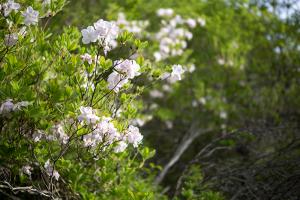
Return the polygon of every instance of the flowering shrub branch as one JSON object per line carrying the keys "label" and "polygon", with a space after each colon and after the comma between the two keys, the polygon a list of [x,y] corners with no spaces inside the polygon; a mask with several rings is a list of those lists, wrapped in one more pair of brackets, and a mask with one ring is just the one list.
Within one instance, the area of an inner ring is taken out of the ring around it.
{"label": "flowering shrub branch", "polygon": [[[14,165],[19,169],[21,179],[14,178],[12,183],[5,181],[9,184],[25,185],[31,182],[32,185],[27,188],[30,193],[37,193],[43,196],[54,198],[69,194],[77,195],[89,190],[84,183],[99,178],[93,174],[98,172],[100,177],[104,177],[104,173],[114,176],[118,176],[112,169],[122,163],[123,171],[140,167],[147,158],[151,157],[155,153],[146,148],[141,147],[143,136],[137,127],[129,124],[136,114],[139,101],[134,99],[137,95],[131,88],[137,88],[141,91],[141,86],[137,86],[131,81],[145,71],[140,51],[146,44],[134,39],[132,34],[121,31],[116,23],[101,19],[79,32],[76,28],[67,28],[58,36],[45,29],[49,21],[49,17],[44,27],[40,29],[41,17],[54,16],[62,7],[54,5],[64,3],[60,1],[45,1],[41,4],[26,7],[11,0],[1,5],[1,14],[5,17],[3,22],[6,29],[1,31],[2,38],[5,42],[1,46],[1,57],[0,76],[3,81],[9,81],[9,84],[1,86],[0,122],[1,126],[1,144],[4,149],[14,148],[14,150],[7,159],[7,163],[19,163]],[[115,59],[118,54],[113,51],[117,48],[121,49],[130,47],[128,56]],[[104,190],[112,190],[104,180],[93,183],[91,187],[96,188],[101,184]],[[136,164],[135,157],[131,158],[131,152],[139,153],[141,163]],[[79,181],[74,175],[82,168],[81,175],[87,177]],[[8,166],[4,167],[13,173],[14,168]],[[17,149],[28,147],[29,151]],[[138,53],[139,59],[132,59]],[[69,192],[61,191],[62,186]],[[12,186],[6,188],[16,191]],[[83,45],[78,44],[81,38]],[[125,161],[133,159],[129,164]],[[84,185],[78,187],[78,182]],[[110,166],[110,170],[104,170]],[[94,195],[100,195],[97,191]]]}

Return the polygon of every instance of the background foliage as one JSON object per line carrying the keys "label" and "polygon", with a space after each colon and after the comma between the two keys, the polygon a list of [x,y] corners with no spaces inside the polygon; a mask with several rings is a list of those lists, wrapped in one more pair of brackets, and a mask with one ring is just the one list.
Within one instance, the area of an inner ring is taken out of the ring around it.
{"label": "background foliage", "polygon": [[[60,152],[60,144],[41,143],[35,144],[15,133],[19,131],[21,122],[26,121],[26,131],[32,127],[48,129],[56,122],[75,115],[77,108],[83,103],[75,80],[82,72],[82,63],[79,56],[86,52],[97,54],[97,48],[82,46],[80,30],[101,18],[108,20],[117,20],[119,12],[123,12],[128,20],[149,20],[149,25],[138,38],[148,42],[148,47],[140,48],[138,61],[145,73],[134,81],[123,94],[111,95],[98,105],[102,113],[109,114],[111,105],[118,98],[118,105],[122,106],[122,116],[114,123],[121,131],[134,119],[147,119],[141,128],[144,139],[143,146],[120,154],[109,154],[93,162],[93,155],[75,145],[69,152],[79,151],[80,159],[76,159],[75,153],[68,154],[57,161],[57,168],[62,178],[56,185],[59,189],[57,195],[63,198],[97,199],[296,199],[300,197],[299,144],[299,110],[300,106],[299,91],[299,52],[299,9],[297,1],[255,0],[213,0],[207,1],[191,0],[185,1],[153,0],[149,1],[143,0],[71,0],[61,9],[64,1],[53,1],[55,15],[41,19],[38,27],[30,27],[29,36],[22,39],[12,51],[4,55],[5,46],[1,43],[1,103],[10,97],[15,101],[34,101],[32,105],[8,118],[1,118],[1,127],[10,127],[8,132],[1,128],[1,182],[7,182],[12,186],[24,186],[31,185],[42,190],[42,172],[36,171],[30,180],[27,175],[20,175],[20,169],[29,162],[33,162],[32,151],[36,155],[38,163],[44,163],[50,156],[52,152]],[[189,29],[194,37],[187,42],[187,47],[181,55],[157,61],[153,54],[159,47],[159,41],[152,36],[161,29],[161,17],[156,15],[159,8],[171,8],[184,18],[200,18],[205,20],[205,25]],[[172,84],[156,78],[171,69],[172,64],[190,65],[194,64],[196,68],[192,73],[185,72],[182,80]],[[129,57],[135,43],[134,39],[128,39],[128,45],[112,50],[107,56],[112,60]],[[4,188],[2,195],[8,197],[4,193],[30,199],[30,193],[15,193]],[[22,5],[34,5],[36,9],[42,9],[40,1],[21,1]],[[1,40],[5,37],[7,28],[5,20],[1,20]],[[104,81],[100,86],[98,98],[107,93]],[[154,89],[162,94],[161,99],[150,94]],[[110,67],[105,61],[99,65],[105,69]],[[57,74],[56,79],[50,80],[51,74]],[[170,84],[171,91],[163,89]],[[18,22],[18,14],[12,19]],[[35,38],[35,43],[29,40]]]}

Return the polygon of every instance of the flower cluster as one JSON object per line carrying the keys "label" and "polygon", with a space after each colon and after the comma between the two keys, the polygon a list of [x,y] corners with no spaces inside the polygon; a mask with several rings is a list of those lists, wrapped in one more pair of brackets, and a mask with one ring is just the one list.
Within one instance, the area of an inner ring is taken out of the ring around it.
{"label": "flower cluster", "polygon": [[22,170],[22,172],[30,177],[32,172],[30,171],[32,171],[32,167],[28,165],[24,165],[26,166],[23,166],[21,170]]}
{"label": "flower cluster", "polygon": [[4,44],[9,47],[12,46],[13,46],[17,43],[18,39],[18,34],[14,33],[10,34],[5,35]]}
{"label": "flower cluster", "polygon": [[141,127],[145,125],[145,123],[151,120],[152,120],[153,116],[151,115],[143,115],[143,118],[136,118],[130,121],[132,122],[129,124],[136,126]]}
{"label": "flower cluster", "polygon": [[82,40],[83,44],[87,44],[97,42],[97,41],[101,44],[104,49],[105,53],[113,48],[115,48],[117,44],[116,41],[119,31],[119,27],[113,22],[109,22],[102,19],[101,19],[96,22],[95,22],[93,26],[89,26],[81,31],[82,35]]}
{"label": "flower cluster", "polygon": [[143,138],[143,137],[140,132],[138,127],[136,127],[132,125],[130,125],[126,131],[125,135],[126,137],[127,142],[133,144],[134,147],[137,147],[141,142]]}
{"label": "flower cluster", "polygon": [[14,33],[6,34],[4,40],[4,42],[5,46],[10,47],[16,45],[16,44],[18,41],[19,37],[23,37],[25,36],[27,32],[26,33],[26,28],[27,27],[23,26],[18,33]]}
{"label": "flower cluster", "polygon": [[199,106],[200,105],[205,105],[207,101],[206,98],[207,97],[202,97],[198,99],[194,99],[192,102],[192,106],[195,107]]}
{"label": "flower cluster", "polygon": [[46,135],[44,131],[40,130],[36,130],[32,135],[32,138],[34,142],[38,142],[42,140],[43,139],[49,140],[51,141],[53,140],[52,137],[50,138],[47,136]]}
{"label": "flower cluster", "polygon": [[115,125],[111,122],[111,118],[103,117],[101,120],[101,121],[94,125],[92,133],[88,134],[83,137],[84,145],[87,146],[91,146],[93,147],[99,144],[100,143],[102,143],[106,145],[109,145],[116,141],[120,139],[120,134],[114,126]]}
{"label": "flower cluster", "polygon": [[12,99],[8,99],[3,103],[1,104],[0,109],[0,114],[4,115],[14,111],[17,111],[22,109],[22,107],[26,107],[31,104],[29,103],[31,102],[25,101],[18,102],[14,104]]}
{"label": "flower cluster", "polygon": [[158,15],[156,16],[163,17],[169,17],[173,16],[174,12],[173,9],[169,8],[163,9],[165,8],[161,8],[159,9],[158,9],[156,13]]}
{"label": "flower cluster", "polygon": [[150,91],[149,94],[152,98],[163,98],[164,95],[163,92],[160,91],[156,89],[154,89]]}
{"label": "flower cluster", "polygon": [[52,127],[47,135],[46,132],[42,130],[36,129],[38,130],[35,130],[31,137],[32,138],[34,142],[40,142],[41,140],[52,141],[58,141],[63,144],[67,144],[69,140],[69,136],[66,134],[62,125],[63,124],[57,124],[53,126]]}
{"label": "flower cluster", "polygon": [[53,134],[53,140],[55,140],[55,139],[62,142],[63,144],[67,144],[67,143],[69,139],[68,134],[67,136],[62,125],[61,124],[57,124],[53,126],[51,130],[51,131]]}
{"label": "flower cluster", "polygon": [[92,64],[93,63],[93,59],[91,55],[87,53],[85,53],[85,54],[80,56],[80,58],[84,61],[88,62],[88,64]]}
{"label": "flower cluster", "polygon": [[149,24],[149,21],[145,20],[136,20],[128,21],[125,16],[124,13],[119,13],[118,16],[118,18],[116,22],[119,27],[123,30],[125,30],[131,33],[134,33],[136,37],[137,36],[142,36],[142,35]]}
{"label": "flower cluster", "polygon": [[[24,16],[24,23],[25,25],[29,25],[33,24],[34,25],[38,23],[39,12],[35,10],[30,6],[26,9],[26,10],[22,12],[23,18]],[[20,8],[21,7],[20,4],[14,2],[14,0],[8,0],[7,2],[1,5],[0,6],[1,10],[3,11],[3,15],[6,17],[9,16],[12,11],[18,11]]]}
{"label": "flower cluster", "polygon": [[45,170],[46,172],[49,177],[53,177],[57,180],[59,179],[60,175],[58,172],[59,171],[56,171],[52,165],[51,165],[49,160],[47,160],[44,165]]}
{"label": "flower cluster", "polygon": [[[24,19],[23,22],[26,26],[38,24],[39,12],[35,10],[30,6],[26,9],[26,10],[22,12],[22,15]],[[9,32],[11,33],[5,35],[4,40],[4,44],[8,47],[14,46],[17,43],[20,36],[25,36],[26,32],[26,27],[22,27],[18,33],[16,32]],[[20,4],[14,2],[14,0],[8,0],[6,3],[0,4],[0,10],[6,18],[7,17],[8,17],[12,11],[13,11],[17,12],[20,8],[21,7]],[[12,21],[8,20],[7,21],[11,27]]]}
{"label": "flower cluster", "polygon": [[171,82],[171,84],[176,82],[182,79],[182,75],[185,71],[181,65],[177,64],[178,65],[173,65],[172,68],[172,72],[170,73],[167,72],[162,75],[162,79],[166,79],[170,84]]}
{"label": "flower cluster", "polygon": [[186,25],[191,28],[195,28],[197,25],[197,21],[201,26],[205,26],[205,19],[200,19],[196,20],[191,18],[184,19],[179,15],[174,15],[174,11],[169,8],[165,9],[161,9],[157,10],[157,14],[159,17],[163,17],[162,24],[163,26],[155,36],[156,40],[159,41],[159,51],[154,53],[155,60],[158,61],[165,59],[171,56],[178,56],[183,54],[184,50],[187,46],[187,41],[192,39],[193,35],[184,25]]}
{"label": "flower cluster", "polygon": [[232,60],[226,60],[222,57],[220,57],[217,59],[217,63],[220,65],[224,65],[231,66],[231,67],[235,65],[234,64]]}
{"label": "flower cluster", "polygon": [[134,77],[139,75],[140,66],[137,64],[135,60],[131,60],[125,59],[127,60],[118,60],[114,62],[114,71],[109,75],[107,80],[108,82],[108,88],[117,92],[119,91],[121,87],[129,81],[129,79],[133,79]]}
{"label": "flower cluster", "polygon": [[90,107],[82,107],[81,105],[80,110],[81,114],[78,116],[78,120],[81,122],[86,122],[88,124],[95,124],[100,118],[96,115],[94,110]]}
{"label": "flower cluster", "polygon": [[171,92],[172,90],[171,84],[173,84],[176,82],[181,80],[182,78],[183,73],[184,73],[187,71],[191,73],[195,70],[195,66],[193,64],[188,67],[177,64],[172,66],[172,70],[171,73],[167,72],[163,73],[161,77],[162,80],[166,80],[167,81],[162,87],[162,91],[158,90],[159,89],[154,89],[149,92],[150,97],[154,98],[163,98],[165,94]]}
{"label": "flower cluster", "polygon": [[[123,152],[130,143],[136,148],[141,142],[143,137],[140,133],[138,128],[134,126],[130,125],[126,131],[123,134],[119,133],[117,129],[111,121],[113,119],[106,117],[99,117],[95,115],[93,109],[89,107],[81,107],[80,109],[81,113],[78,118],[79,122],[80,121],[84,120],[90,123],[92,130],[92,132],[83,136],[84,146],[89,147],[94,147],[100,144],[103,145],[104,148],[110,145],[115,143],[117,144],[114,150],[116,153]],[[96,118],[98,120],[91,120]]]}
{"label": "flower cluster", "polygon": [[6,3],[2,4],[0,8],[2,8],[4,16],[6,17],[13,11],[18,11],[20,8],[20,4],[14,2],[14,0],[8,0]]}

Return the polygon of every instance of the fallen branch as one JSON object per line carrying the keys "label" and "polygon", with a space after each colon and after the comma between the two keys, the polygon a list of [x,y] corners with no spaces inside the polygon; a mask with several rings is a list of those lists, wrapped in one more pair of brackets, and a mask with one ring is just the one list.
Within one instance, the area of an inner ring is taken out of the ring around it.
{"label": "fallen branch", "polygon": [[171,167],[179,160],[182,155],[187,149],[194,140],[199,136],[203,134],[211,131],[211,129],[198,129],[197,125],[195,124],[193,124],[187,133],[183,138],[181,142],[177,148],[174,154],[170,160],[164,167],[162,171],[160,173],[156,178],[154,182],[156,184],[160,184],[168,172]]}
{"label": "fallen branch", "polygon": [[6,181],[3,181],[5,182],[1,182],[4,184],[0,184],[0,188],[7,189],[11,190],[14,194],[16,194],[20,192],[26,192],[31,194],[38,195],[45,197],[49,197],[48,198],[52,197],[51,193],[47,191],[42,191],[35,189],[31,186],[18,187],[14,187],[10,185],[11,184]]}

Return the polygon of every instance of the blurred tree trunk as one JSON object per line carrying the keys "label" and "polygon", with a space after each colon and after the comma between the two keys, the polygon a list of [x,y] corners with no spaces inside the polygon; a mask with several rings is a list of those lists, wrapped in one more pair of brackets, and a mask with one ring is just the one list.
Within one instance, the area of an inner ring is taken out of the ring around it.
{"label": "blurred tree trunk", "polygon": [[160,184],[163,180],[171,167],[178,161],[183,154],[197,137],[201,135],[210,131],[212,130],[210,129],[199,129],[198,124],[199,123],[193,123],[190,128],[185,135],[171,158],[167,164],[164,167],[160,173],[156,178],[154,182],[156,184]]}

